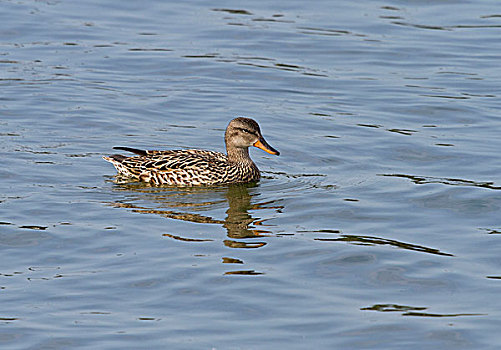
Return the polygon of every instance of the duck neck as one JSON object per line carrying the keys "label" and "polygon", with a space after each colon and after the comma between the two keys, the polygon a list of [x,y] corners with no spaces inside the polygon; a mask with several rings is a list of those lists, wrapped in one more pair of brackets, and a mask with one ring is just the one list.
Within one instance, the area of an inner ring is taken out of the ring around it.
{"label": "duck neck", "polygon": [[234,147],[227,147],[227,153],[228,161],[232,163],[247,164],[254,164],[249,155],[249,151],[247,147],[246,148]]}

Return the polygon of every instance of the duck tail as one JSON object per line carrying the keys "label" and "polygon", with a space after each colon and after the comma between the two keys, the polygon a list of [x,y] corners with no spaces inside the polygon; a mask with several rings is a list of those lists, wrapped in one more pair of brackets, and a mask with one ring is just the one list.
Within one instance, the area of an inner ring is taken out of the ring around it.
{"label": "duck tail", "polygon": [[141,156],[145,156],[147,155],[147,151],[133,148],[128,147],[124,147],[118,146],[117,147],[113,147],[113,149],[121,150],[137,154]]}
{"label": "duck tail", "polygon": [[119,163],[120,163],[125,159],[128,157],[122,155],[116,154],[113,155],[107,156],[103,156],[103,159],[114,164],[118,162]]}

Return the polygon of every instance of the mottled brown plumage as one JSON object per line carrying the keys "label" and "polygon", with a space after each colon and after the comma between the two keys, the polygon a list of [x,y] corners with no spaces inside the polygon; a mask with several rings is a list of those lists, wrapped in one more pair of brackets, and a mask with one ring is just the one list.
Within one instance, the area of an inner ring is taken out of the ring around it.
{"label": "mottled brown plumage", "polygon": [[163,184],[175,186],[190,186],[253,182],[259,180],[260,176],[259,170],[249,156],[248,147],[254,146],[262,149],[271,154],[279,155],[279,152],[272,147],[266,142],[261,134],[259,126],[254,120],[242,117],[237,117],[230,122],[225,133],[225,139],[227,154],[205,150],[191,149],[187,150],[147,151],[125,147],[113,147],[118,149],[136,153],[137,156],[128,157],[118,154],[102,157],[114,165],[119,175],[159,185]]}

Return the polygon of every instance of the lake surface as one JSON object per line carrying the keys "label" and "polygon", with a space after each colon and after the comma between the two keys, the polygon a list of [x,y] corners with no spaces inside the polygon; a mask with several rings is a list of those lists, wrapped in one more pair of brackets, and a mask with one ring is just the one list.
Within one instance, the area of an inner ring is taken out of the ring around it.
{"label": "lake surface", "polygon": [[[500,100],[501,90],[501,9],[497,0],[391,1],[153,1],[129,2],[93,1],[4,1],[0,3],[0,241],[0,349],[386,349],[499,349],[501,342],[501,136]],[[101,157],[113,153],[112,146],[158,149],[204,148],[224,152],[223,134],[228,121],[241,114],[257,120],[267,141],[282,153],[278,158],[253,148],[250,153],[264,175],[258,184],[204,188],[174,188],[115,182],[115,169]]]}

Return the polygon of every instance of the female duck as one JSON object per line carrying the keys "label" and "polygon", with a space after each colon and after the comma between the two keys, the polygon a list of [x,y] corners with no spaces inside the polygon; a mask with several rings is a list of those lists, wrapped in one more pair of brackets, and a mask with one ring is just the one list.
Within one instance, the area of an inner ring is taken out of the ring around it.
{"label": "female duck", "polygon": [[250,157],[248,149],[251,145],[278,156],[279,152],[269,145],[262,136],[259,125],[254,120],[242,117],[237,117],[230,122],[225,133],[225,140],[227,155],[217,152],[197,149],[160,151],[154,150],[142,150],[125,147],[113,147],[117,149],[132,152],[139,156],[128,157],[118,154],[102,157],[113,164],[121,176],[129,177],[158,185],[163,184],[177,186],[216,185],[221,184],[253,182],[259,180],[260,176],[259,170]]}

